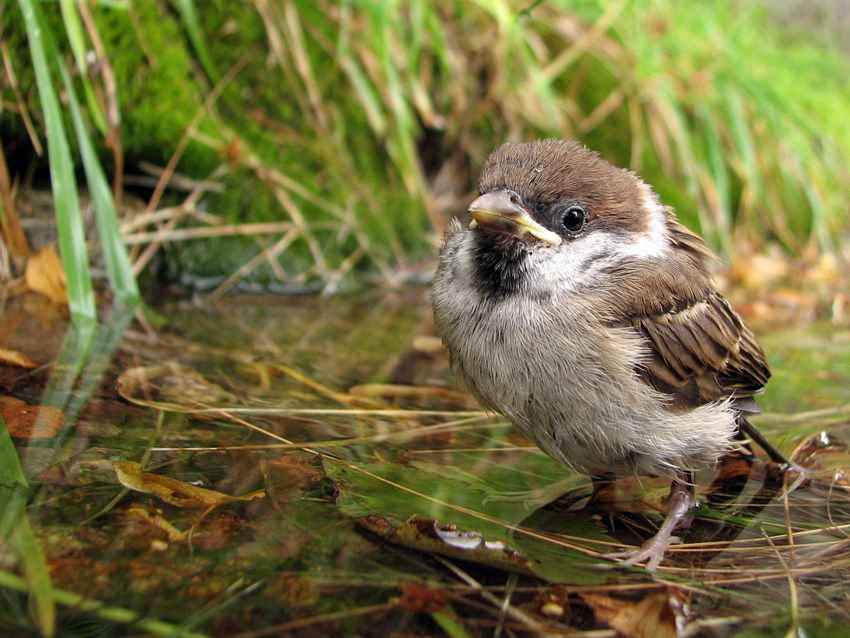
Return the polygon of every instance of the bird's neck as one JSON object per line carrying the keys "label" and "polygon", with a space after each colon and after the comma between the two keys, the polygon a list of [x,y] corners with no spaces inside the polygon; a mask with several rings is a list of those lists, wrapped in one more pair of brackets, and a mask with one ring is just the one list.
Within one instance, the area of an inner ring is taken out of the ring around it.
{"label": "bird's neck", "polygon": [[488,300],[499,301],[515,295],[528,285],[529,267],[528,269],[529,249],[525,243],[510,236],[487,233],[476,238],[476,244],[472,252],[474,280],[478,291]]}

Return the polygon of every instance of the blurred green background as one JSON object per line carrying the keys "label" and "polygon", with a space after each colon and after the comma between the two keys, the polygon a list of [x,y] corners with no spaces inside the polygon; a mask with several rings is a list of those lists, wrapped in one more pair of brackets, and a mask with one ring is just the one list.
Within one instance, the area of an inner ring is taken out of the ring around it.
{"label": "blurred green background", "polygon": [[[111,1],[63,2],[2,3],[3,104],[0,132],[6,167],[4,221],[16,201],[21,219],[32,213],[26,194],[48,187],[43,104],[37,89],[24,15],[33,4],[56,43],[56,59],[48,58],[70,139],[73,174],[86,183],[56,60],[63,60],[71,71],[92,141],[111,184],[134,272],[152,281],[208,290],[220,285],[273,290],[336,290],[368,281],[391,283],[427,280],[443,226],[469,202],[482,160],[500,142],[553,136],[580,140],[613,163],[638,171],[684,219],[720,251],[758,251],[772,243],[797,256],[846,251],[850,197],[850,85],[846,33],[847,1],[761,3],[751,0],[566,0],[332,1],[322,0]],[[7,275],[15,275],[15,259],[6,262]]]}

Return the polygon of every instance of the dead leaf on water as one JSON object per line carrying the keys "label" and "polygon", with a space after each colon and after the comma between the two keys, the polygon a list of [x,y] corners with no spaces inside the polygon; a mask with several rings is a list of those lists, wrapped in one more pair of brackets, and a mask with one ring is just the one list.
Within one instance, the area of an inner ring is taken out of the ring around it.
{"label": "dead leaf on water", "polygon": [[175,362],[167,362],[161,364],[130,368],[121,373],[117,382],[118,393],[126,400],[136,404],[171,411],[184,411],[199,406],[208,406],[224,403],[235,403],[236,396],[225,390],[220,386],[210,381],[193,369]]}
{"label": "dead leaf on water", "polygon": [[65,413],[59,408],[43,406],[31,406],[24,404],[12,404],[0,406],[0,413],[11,436],[20,439],[35,439],[52,438],[58,433],[64,423]]}
{"label": "dead leaf on water", "polygon": [[618,635],[630,638],[676,638],[682,635],[689,620],[689,600],[683,592],[671,588],[665,591],[651,593],[637,601],[614,598],[605,594],[590,592],[580,593],[581,598],[593,611],[597,621],[604,624],[617,631]]}
{"label": "dead leaf on water", "polygon": [[238,501],[248,501],[265,496],[265,490],[261,490],[241,496],[230,496],[217,491],[198,487],[173,478],[142,471],[141,464],[130,461],[120,461],[113,464],[119,482],[129,489],[153,495],[169,504],[185,508],[205,508],[214,507]]}
{"label": "dead leaf on water", "polygon": [[360,525],[394,543],[425,552],[432,553],[533,576],[533,562],[509,548],[502,541],[487,541],[480,533],[473,531],[461,531],[452,525],[440,526],[436,520],[412,519],[399,526],[378,515],[368,515],[357,520]]}
{"label": "dead leaf on water", "polygon": [[28,258],[25,270],[25,280],[30,289],[44,295],[57,305],[67,305],[68,301],[64,270],[59,255],[54,246],[49,245],[41,248],[32,254]]}

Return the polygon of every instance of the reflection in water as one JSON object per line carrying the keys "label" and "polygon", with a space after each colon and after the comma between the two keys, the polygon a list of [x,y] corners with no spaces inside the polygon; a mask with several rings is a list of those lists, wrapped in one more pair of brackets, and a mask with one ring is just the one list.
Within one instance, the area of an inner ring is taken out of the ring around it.
{"label": "reflection in water", "polygon": [[[850,484],[829,472],[820,461],[814,465],[807,464],[808,477],[792,471],[785,472],[772,462],[757,460],[747,448],[723,457],[710,482],[697,488],[701,503],[677,532],[680,543],[671,546],[663,564],[674,571],[708,569],[721,574],[724,570],[769,571],[777,554],[795,561],[798,567],[817,572],[821,558],[847,548],[850,532]],[[589,522],[603,529],[608,540],[624,546],[638,546],[655,533],[662,519],[666,481],[628,478],[590,483],[570,491],[532,513],[520,523],[522,527],[563,536],[575,535]],[[831,449],[832,454],[841,457],[840,466],[846,468],[850,459],[850,448]]]}

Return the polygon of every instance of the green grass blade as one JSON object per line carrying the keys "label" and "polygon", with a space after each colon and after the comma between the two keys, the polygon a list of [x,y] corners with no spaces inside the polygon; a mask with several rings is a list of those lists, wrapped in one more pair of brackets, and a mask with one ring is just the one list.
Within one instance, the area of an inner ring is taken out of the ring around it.
{"label": "green grass blade", "polygon": [[[176,625],[141,615],[136,611],[121,607],[113,606],[108,606],[102,602],[93,599],[88,595],[83,595],[62,589],[56,589],[55,598],[60,604],[73,608],[73,614],[88,614],[106,621],[136,627],[146,635],[159,636],[171,638],[207,638],[207,634],[185,630]],[[17,591],[26,591],[26,583],[14,574],[0,569],[0,587],[6,588]]]}
{"label": "green grass blade", "polygon": [[29,586],[30,612],[31,618],[43,636],[51,636],[55,633],[56,623],[56,610],[52,584],[44,554],[35,537],[25,512],[19,520],[12,535],[9,540],[12,547],[22,564],[25,577]]}
{"label": "green grass blade", "polygon": [[698,106],[695,113],[702,128],[702,137],[705,145],[706,163],[716,194],[715,210],[713,216],[716,238],[721,244],[725,244],[732,235],[733,220],[732,207],[732,188],[726,154],[718,127],[714,120],[712,111],[702,106]]}
{"label": "green grass blade", "polygon": [[56,617],[52,586],[44,555],[35,538],[25,510],[27,485],[15,448],[2,417],[0,417],[0,538],[7,539],[11,547],[22,567],[27,583],[32,618],[42,635],[51,636],[55,633]]}
{"label": "green grass blade", "polygon": [[463,625],[449,614],[442,611],[431,611],[431,618],[452,638],[471,638],[471,634],[466,629]]}
{"label": "green grass blade", "polygon": [[66,35],[68,39],[80,77],[83,82],[92,121],[102,135],[107,135],[107,126],[105,117],[96,99],[89,73],[89,68],[86,58],[86,40],[82,22],[76,8],[74,0],[59,0]]}
{"label": "green grass blade", "polygon": [[140,302],[141,296],[129,262],[128,254],[119,229],[115,204],[110,187],[87,130],[80,105],[68,70],[58,51],[53,51],[67,94],[78,145],[82,158],[93,206],[107,271],[118,301],[126,308],[133,308]]}
{"label": "green grass blade", "polygon": [[86,62],[86,42],[82,23],[78,14],[77,14],[74,0],[59,0],[66,35],[68,40],[78,69],[82,75],[87,71],[88,66]]}
{"label": "green grass blade", "polygon": [[193,0],[176,0],[175,5],[183,20],[189,38],[207,75],[214,81],[220,80],[220,77],[216,70],[211,57],[204,41],[201,31],[194,2]]}
{"label": "green grass blade", "polygon": [[48,145],[48,154],[60,250],[66,277],[70,309],[72,320],[78,323],[96,320],[96,310],[92,285],[90,277],[85,235],[82,220],[71,152],[56,91],[52,83],[46,50],[45,41],[48,36],[47,26],[39,12],[38,3],[33,0],[19,0],[28,37],[30,51],[45,122]]}
{"label": "green grass blade", "polygon": [[764,188],[758,163],[756,147],[753,138],[753,133],[747,113],[747,103],[738,92],[729,91],[726,97],[726,115],[729,121],[731,134],[740,158],[742,177],[745,183],[745,187],[751,187],[759,197],[764,192]]}
{"label": "green grass blade", "polygon": [[361,65],[353,51],[350,43],[351,37],[350,30],[350,7],[344,5],[341,9],[341,19],[338,34],[336,59],[340,66],[346,74],[374,132],[379,136],[385,134],[387,127],[379,95],[362,69]]}
{"label": "green grass blade", "polygon": [[0,416],[0,536],[5,537],[9,536],[22,511],[25,500],[25,495],[28,485],[22,470],[16,450],[2,418]]}

